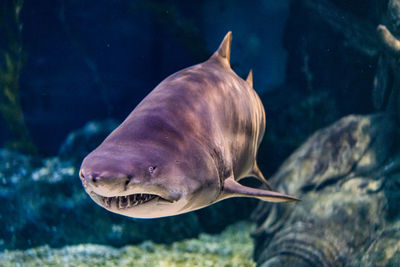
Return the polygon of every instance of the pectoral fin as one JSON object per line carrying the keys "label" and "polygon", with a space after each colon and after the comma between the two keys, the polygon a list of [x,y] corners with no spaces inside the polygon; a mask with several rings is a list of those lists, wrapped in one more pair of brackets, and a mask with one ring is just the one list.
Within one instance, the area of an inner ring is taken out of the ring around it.
{"label": "pectoral fin", "polygon": [[287,195],[272,191],[268,190],[253,188],[244,186],[237,182],[233,178],[229,178],[224,181],[224,187],[220,197],[220,200],[232,197],[250,197],[257,198],[264,201],[271,202],[285,202],[300,201],[297,198]]}

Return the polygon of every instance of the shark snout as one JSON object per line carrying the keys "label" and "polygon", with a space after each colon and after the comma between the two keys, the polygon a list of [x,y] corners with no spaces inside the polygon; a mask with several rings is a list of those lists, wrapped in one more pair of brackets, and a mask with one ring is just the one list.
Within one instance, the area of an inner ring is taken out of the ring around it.
{"label": "shark snout", "polygon": [[107,196],[112,196],[117,195],[123,193],[126,189],[130,181],[130,176],[123,173],[119,173],[101,172],[91,171],[81,167],[80,173],[80,177],[84,186],[87,191],[93,191],[100,195]]}
{"label": "shark snout", "polygon": [[103,196],[111,196],[118,195],[126,191],[128,185],[131,179],[130,170],[125,166],[129,165],[120,160],[114,159],[111,157],[99,157],[95,155],[89,155],[83,162],[80,171],[80,177],[83,184],[85,188],[89,193],[93,191],[94,192]]}
{"label": "shark snout", "polygon": [[[134,199],[142,198],[146,199],[146,196],[157,197],[159,201],[164,201],[170,203],[180,200],[185,190],[175,186],[174,180],[170,179],[179,176],[175,169],[166,169],[162,163],[153,157],[148,158],[146,153],[128,153],[117,149],[113,151],[108,147],[100,147],[91,153],[83,160],[80,171],[80,178],[86,191],[92,198],[96,199],[102,204],[105,198],[126,197],[130,197]],[[127,201],[125,198],[120,201]]]}

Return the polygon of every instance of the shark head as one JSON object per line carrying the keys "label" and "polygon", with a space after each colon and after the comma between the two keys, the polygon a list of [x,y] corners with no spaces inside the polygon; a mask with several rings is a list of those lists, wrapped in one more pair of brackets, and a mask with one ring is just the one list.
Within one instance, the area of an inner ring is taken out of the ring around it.
{"label": "shark head", "polygon": [[204,207],[216,200],[218,193],[218,184],[214,185],[212,181],[206,183],[207,187],[196,177],[198,168],[204,169],[204,166],[194,166],[185,159],[177,159],[172,155],[166,156],[164,151],[137,146],[135,150],[131,151],[122,148],[105,144],[90,153],[83,161],[80,171],[80,177],[85,190],[96,203],[109,211],[134,218],[155,218],[175,215]]}

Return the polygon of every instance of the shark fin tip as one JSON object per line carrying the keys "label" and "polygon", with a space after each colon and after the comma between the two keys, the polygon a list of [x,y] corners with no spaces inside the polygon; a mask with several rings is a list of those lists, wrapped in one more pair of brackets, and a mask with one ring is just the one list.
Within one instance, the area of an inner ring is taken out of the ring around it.
{"label": "shark fin tip", "polygon": [[232,33],[233,32],[229,31],[228,32],[225,36],[218,49],[214,55],[216,55],[225,60],[228,64],[230,67],[230,59],[231,49],[232,37]]}
{"label": "shark fin tip", "polygon": [[249,73],[246,79],[246,81],[249,85],[249,86],[253,88],[253,72],[251,68],[249,72]]}

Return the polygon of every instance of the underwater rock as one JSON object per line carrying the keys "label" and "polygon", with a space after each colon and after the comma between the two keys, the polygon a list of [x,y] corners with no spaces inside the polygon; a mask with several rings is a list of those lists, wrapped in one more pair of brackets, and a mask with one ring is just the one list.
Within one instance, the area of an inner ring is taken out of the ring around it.
{"label": "underwater rock", "polygon": [[280,191],[299,197],[302,201],[293,205],[267,205],[260,203],[253,215],[259,226],[254,234],[256,242],[255,258],[259,266],[290,266],[295,263],[299,266],[370,266],[374,263],[398,265],[400,250],[396,231],[400,224],[400,209],[398,205],[400,198],[400,173],[399,134],[394,117],[384,114],[377,114],[366,116],[347,116],[330,126],[315,133],[283,163],[281,167],[271,179],[272,187]]}
{"label": "underwater rock", "polygon": [[399,59],[400,51],[400,42],[399,38],[400,30],[400,0],[389,0],[387,6],[387,12],[377,28],[377,38],[380,42],[381,46],[381,51],[378,63],[378,67],[374,81],[374,88],[372,96],[374,107],[378,110],[396,114],[398,123],[400,120],[400,79],[398,78],[400,73]]}
{"label": "underwater rock", "polygon": [[146,241],[136,246],[126,246],[118,249],[108,246],[89,244],[83,244],[55,249],[48,246],[44,246],[25,250],[7,251],[0,253],[0,266],[65,266],[235,266],[248,267],[256,265],[251,258],[253,246],[250,236],[250,231],[254,228],[251,224],[241,222],[227,228],[223,233],[216,235],[201,234],[198,239],[191,239],[175,242],[169,245],[164,245],[156,244],[150,241]]}
{"label": "underwater rock", "polygon": [[400,266],[400,223],[398,222],[393,226],[389,227],[380,232],[377,237],[368,248],[363,256],[361,261],[364,265],[363,266]]}

